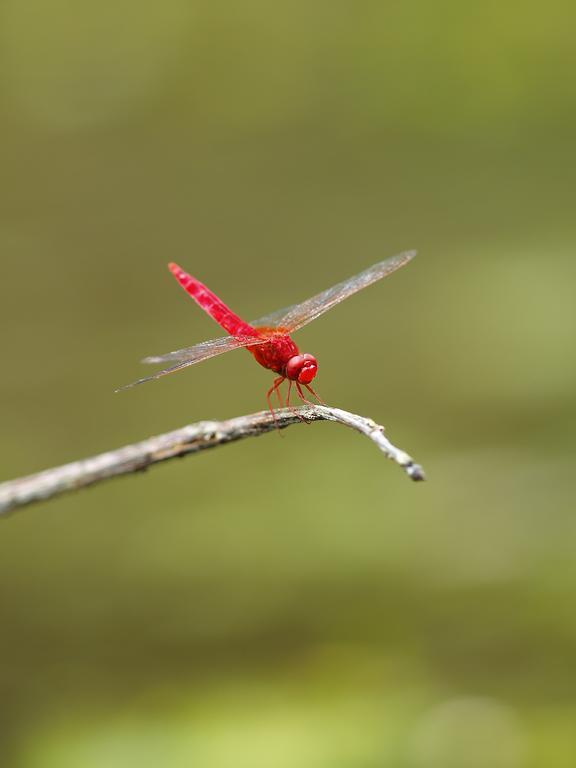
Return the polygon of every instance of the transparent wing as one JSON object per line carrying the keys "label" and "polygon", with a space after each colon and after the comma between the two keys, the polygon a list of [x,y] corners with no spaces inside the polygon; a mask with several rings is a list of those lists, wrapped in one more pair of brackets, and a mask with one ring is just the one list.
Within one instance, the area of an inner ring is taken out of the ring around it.
{"label": "transparent wing", "polygon": [[227,336],[199,343],[193,346],[177,350],[161,355],[145,357],[142,362],[153,364],[174,362],[179,361],[184,362],[197,363],[217,355],[239,348],[262,343],[266,340],[265,336],[260,337],[248,336]]}
{"label": "transparent wing", "polygon": [[406,251],[375,264],[362,272],[322,292],[303,302],[280,310],[249,323],[256,327],[262,327],[281,328],[290,333],[302,327],[350,296],[393,272],[406,264],[416,255],[416,251]]}
{"label": "transparent wing", "polygon": [[228,351],[248,346],[264,343],[267,339],[266,334],[260,337],[246,336],[229,336],[203,342],[196,345],[171,352],[163,355],[146,357],[142,362],[149,363],[168,363],[172,362],[177,364],[140,379],[115,391],[120,391],[164,376]]}

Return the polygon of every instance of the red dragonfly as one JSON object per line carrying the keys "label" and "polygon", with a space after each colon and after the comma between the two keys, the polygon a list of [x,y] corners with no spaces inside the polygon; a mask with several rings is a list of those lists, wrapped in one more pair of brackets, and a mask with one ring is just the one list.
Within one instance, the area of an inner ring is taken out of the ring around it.
{"label": "red dragonfly", "polygon": [[171,272],[184,289],[229,335],[164,354],[145,358],[143,362],[157,364],[174,363],[168,367],[152,375],[121,388],[125,389],[183,369],[207,359],[238,348],[246,348],[260,365],[278,374],[266,395],[269,408],[274,416],[271,398],[275,391],[281,407],[284,405],[279,387],[287,378],[288,382],[286,406],[290,407],[290,394],[294,384],[301,401],[311,403],[305,397],[302,387],[309,391],[318,401],[322,402],[310,384],[317,374],[318,365],[315,357],[308,353],[301,354],[290,335],[353,294],[386,276],[406,264],[416,255],[416,251],[407,251],[377,263],[360,273],[322,292],[303,302],[280,310],[249,323],[245,322],[204,285],[172,262],[168,265]]}

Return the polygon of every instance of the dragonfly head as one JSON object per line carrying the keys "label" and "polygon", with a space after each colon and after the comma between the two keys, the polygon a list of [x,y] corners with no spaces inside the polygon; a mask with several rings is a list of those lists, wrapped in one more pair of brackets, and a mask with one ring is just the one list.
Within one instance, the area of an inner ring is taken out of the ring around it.
{"label": "dragonfly head", "polygon": [[316,376],[318,367],[316,359],[309,353],[292,356],[289,360],[286,366],[286,375],[289,379],[298,381],[299,383],[306,384],[310,383]]}

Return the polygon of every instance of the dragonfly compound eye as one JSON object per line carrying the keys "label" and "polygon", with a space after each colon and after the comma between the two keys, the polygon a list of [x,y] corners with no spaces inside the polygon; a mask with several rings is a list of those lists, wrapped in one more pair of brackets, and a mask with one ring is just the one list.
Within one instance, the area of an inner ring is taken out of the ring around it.
{"label": "dragonfly compound eye", "polygon": [[303,355],[304,363],[298,377],[298,381],[303,384],[309,384],[315,377],[317,373],[318,367],[315,357],[307,353]]}
{"label": "dragonfly compound eye", "polygon": [[288,377],[303,384],[308,384],[316,377],[318,367],[316,359],[311,354],[304,354],[293,357],[288,361],[286,372]]}

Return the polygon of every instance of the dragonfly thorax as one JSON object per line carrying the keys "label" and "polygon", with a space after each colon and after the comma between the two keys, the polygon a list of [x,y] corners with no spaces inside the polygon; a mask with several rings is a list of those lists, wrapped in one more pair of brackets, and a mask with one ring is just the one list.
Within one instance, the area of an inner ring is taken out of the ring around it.
{"label": "dragonfly thorax", "polygon": [[306,353],[296,355],[290,358],[286,366],[286,375],[288,379],[296,381],[303,384],[308,384],[314,379],[317,373],[318,367],[316,359],[310,354]]}

